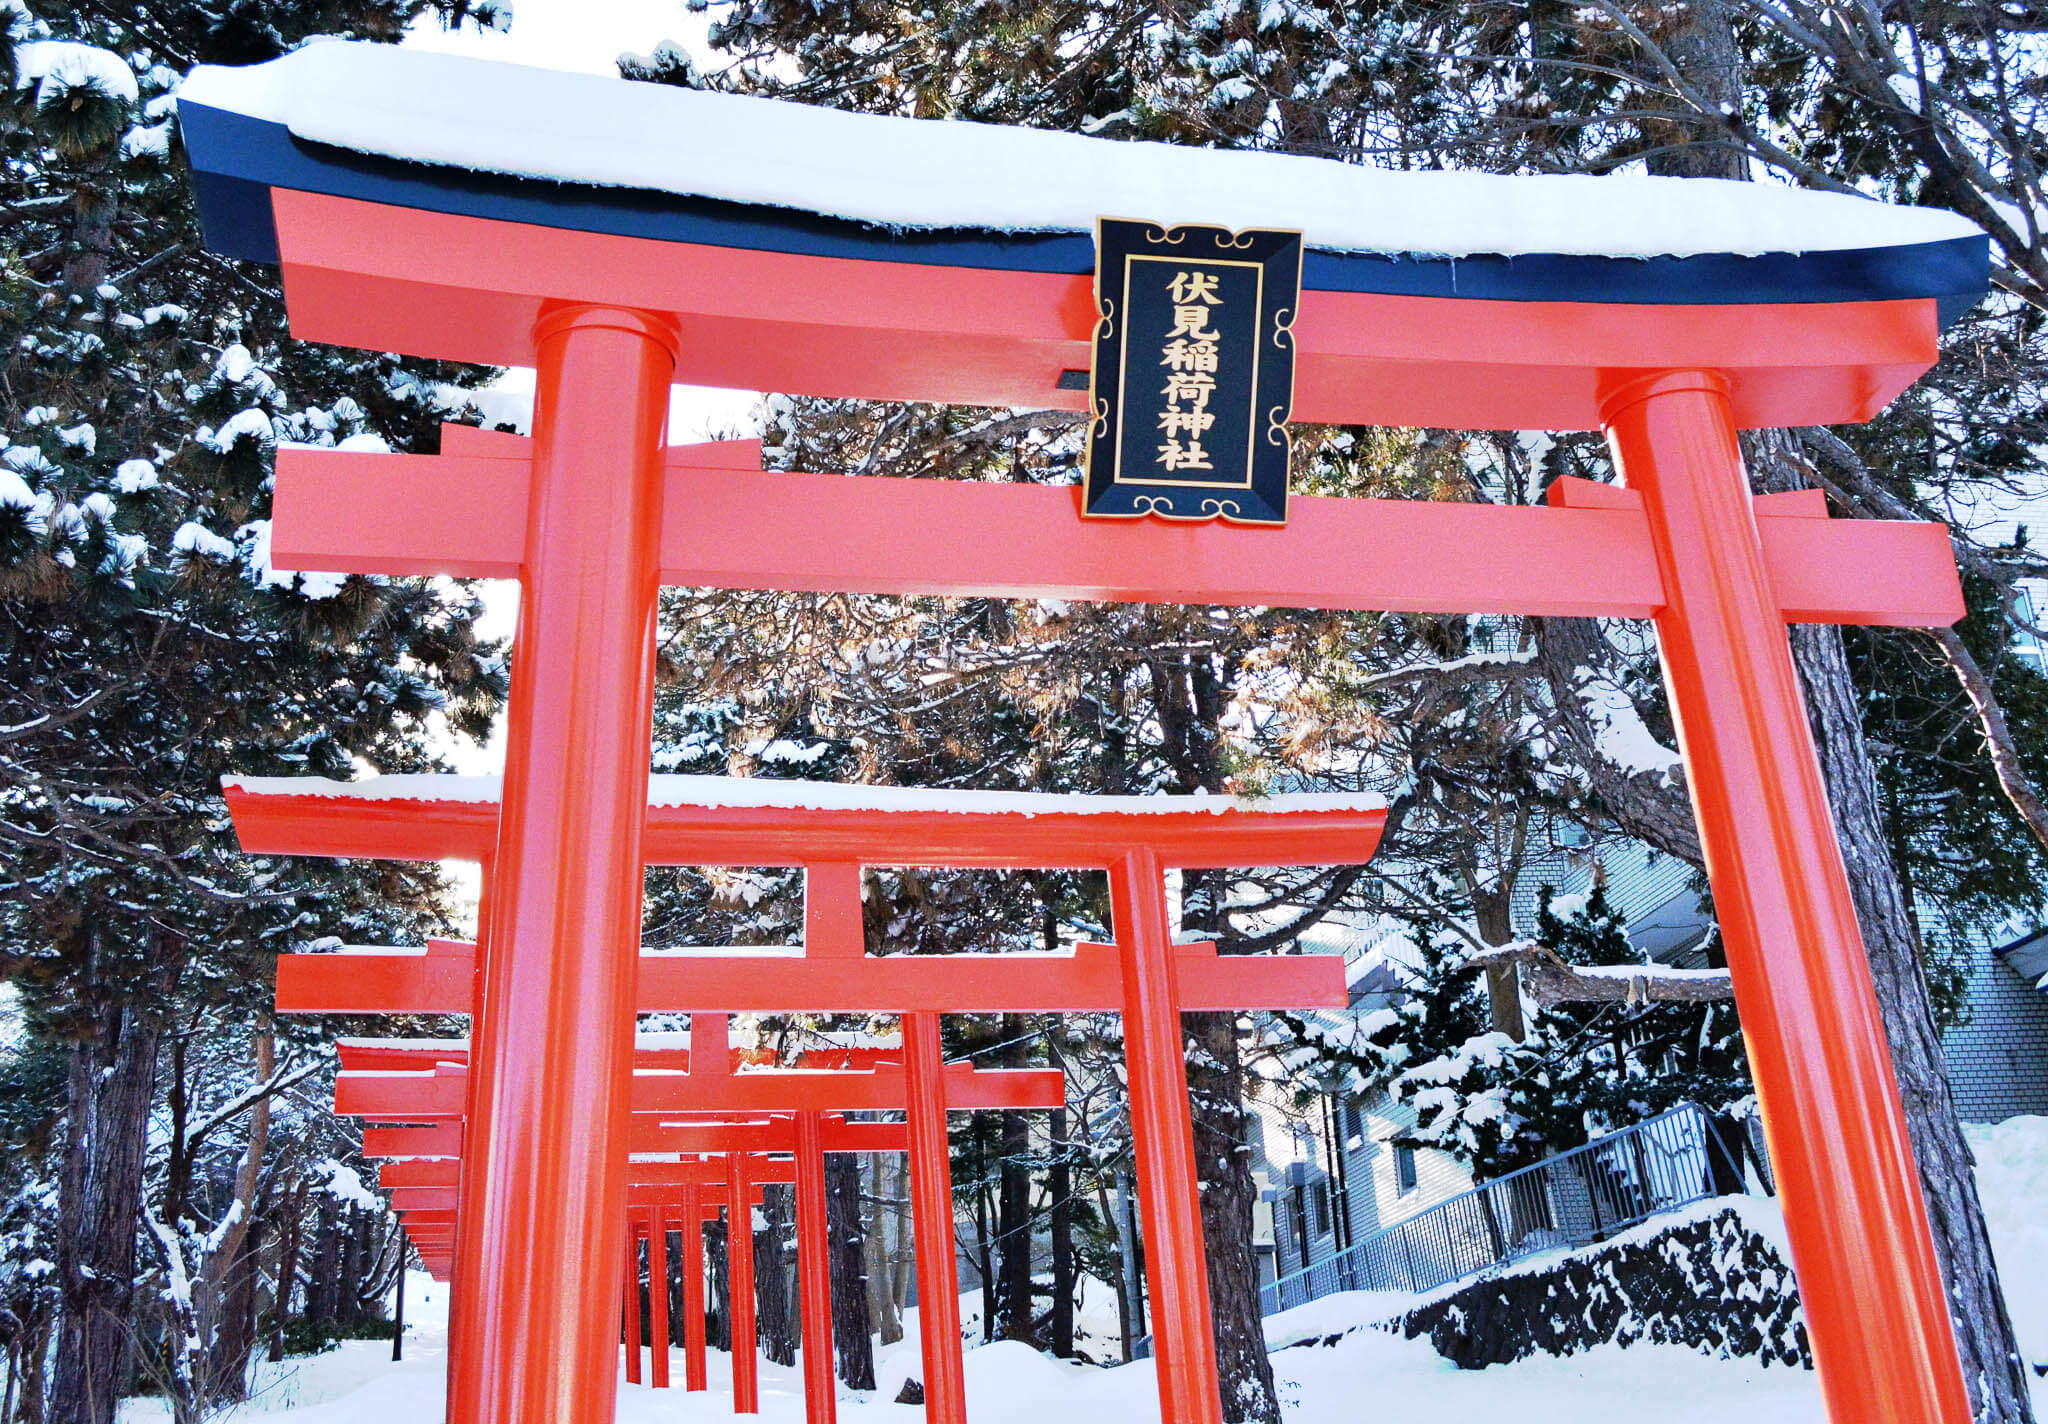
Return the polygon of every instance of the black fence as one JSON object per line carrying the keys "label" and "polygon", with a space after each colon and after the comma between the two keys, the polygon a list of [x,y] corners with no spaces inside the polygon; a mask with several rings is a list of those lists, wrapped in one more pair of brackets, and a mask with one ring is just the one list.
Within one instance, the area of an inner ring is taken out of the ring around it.
{"label": "black fence", "polygon": [[1272,1314],[1342,1290],[1426,1291],[1495,1266],[1549,1251],[1597,1242],[1653,1216],[1711,1197],[1748,1192],[1752,1182],[1768,1194],[1775,1189],[1755,1123],[1715,1118],[1699,1106],[1687,1103],[1571,1150],[1475,1187],[1261,1288],[1261,1313]]}

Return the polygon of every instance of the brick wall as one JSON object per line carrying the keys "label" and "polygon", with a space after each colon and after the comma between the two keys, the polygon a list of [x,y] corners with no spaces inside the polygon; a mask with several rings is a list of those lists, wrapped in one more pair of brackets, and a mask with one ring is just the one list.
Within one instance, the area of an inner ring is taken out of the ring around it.
{"label": "brick wall", "polygon": [[1995,1122],[2021,1114],[2048,1115],[2048,998],[1997,957],[1990,942],[1976,944],[1970,979],[1971,1017],[1966,1024],[1944,1035],[1943,1048],[1959,1114],[1964,1121]]}

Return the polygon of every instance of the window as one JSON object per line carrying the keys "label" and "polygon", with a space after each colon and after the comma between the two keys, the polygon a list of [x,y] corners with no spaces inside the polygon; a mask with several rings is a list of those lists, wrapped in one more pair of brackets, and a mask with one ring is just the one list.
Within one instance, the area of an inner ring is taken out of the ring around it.
{"label": "window", "polygon": [[1342,1107],[1342,1130],[1347,1150],[1362,1146],[1364,1131],[1362,1112],[1357,1102],[1347,1100]]}
{"label": "window", "polygon": [[1292,1224],[1300,1262],[1305,1268],[1308,1263],[1310,1239],[1305,1206],[1306,1190],[1298,1188],[1288,1193],[1289,1214]]}
{"label": "window", "polygon": [[1317,1181],[1312,1188],[1312,1196],[1316,1229],[1318,1235],[1328,1235],[1331,1230],[1331,1197],[1328,1181]]}
{"label": "window", "polygon": [[1404,1195],[1415,1190],[1418,1184],[1417,1158],[1413,1147],[1397,1144],[1394,1148],[1394,1165],[1398,1191]]}

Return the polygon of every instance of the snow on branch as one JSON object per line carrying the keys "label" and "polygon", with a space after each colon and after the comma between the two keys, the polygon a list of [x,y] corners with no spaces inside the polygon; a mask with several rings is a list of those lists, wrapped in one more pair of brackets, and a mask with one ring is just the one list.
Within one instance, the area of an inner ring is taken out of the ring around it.
{"label": "snow on branch", "polygon": [[275,1094],[310,1077],[321,1068],[321,1060],[315,1058],[296,1063],[287,1063],[262,1080],[226,1102],[198,1122],[187,1134],[187,1147],[194,1146],[218,1128]]}
{"label": "snow on branch", "polygon": [[1545,1009],[1568,1003],[1622,1003],[1629,1006],[1663,1002],[1695,1003],[1731,1000],[1732,986],[1727,969],[1682,969],[1660,964],[1605,965],[1591,966],[1570,964],[1549,948],[1526,940],[1474,953],[1463,960],[1464,968],[1477,969],[1508,965],[1520,965],[1520,981],[1525,992]]}

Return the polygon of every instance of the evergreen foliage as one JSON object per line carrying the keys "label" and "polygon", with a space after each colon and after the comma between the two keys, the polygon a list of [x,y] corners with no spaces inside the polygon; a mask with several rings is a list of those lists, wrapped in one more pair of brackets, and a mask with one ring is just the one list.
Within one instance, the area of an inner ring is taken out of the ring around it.
{"label": "evergreen foliage", "polygon": [[[1526,1034],[1518,1040],[1493,1028],[1487,990],[1458,941],[1443,936],[1422,947],[1411,979],[1390,1005],[1349,1021],[1276,1014],[1296,1059],[1323,1066],[1312,1082],[1328,1089],[1330,1067],[1342,1069],[1334,1088],[1352,1097],[1381,1093],[1414,1109],[1417,1121],[1398,1141],[1449,1153],[1485,1181],[1691,1100],[1719,1116],[1747,1111],[1752,1097],[1739,1027],[1731,1004],[1617,1003],[1569,1005],[1528,1013]],[[1627,936],[1624,920],[1598,881],[1584,897],[1543,894],[1534,942],[1569,965],[1651,967]]]}
{"label": "evergreen foliage", "polygon": [[[475,371],[290,342],[275,273],[203,251],[174,120],[177,77],[194,64],[259,62],[321,32],[388,40],[429,7],[420,0],[40,4],[0,3],[0,75],[9,75],[0,187],[0,670],[0,965],[21,998],[24,1028],[0,1076],[0,1113],[23,1150],[2,1167],[18,1220],[0,1277],[0,1295],[52,1361],[23,1382],[47,1390],[48,1420],[105,1422],[118,1386],[162,1367],[183,1419],[216,1398],[234,1398],[254,1335],[254,1301],[231,1305],[231,1260],[187,1259],[197,1300],[130,1287],[153,1270],[134,1244],[142,1221],[163,1215],[154,1237],[241,1251],[250,1211],[278,1207],[303,1160],[295,1149],[262,1154],[268,1099],[231,1114],[173,1163],[145,1133],[167,1092],[180,1122],[198,1123],[267,1075],[247,1076],[267,1019],[273,956],[331,935],[403,942],[446,927],[445,884],[432,867],[257,860],[240,855],[218,793],[222,775],[430,770],[450,737],[480,735],[505,693],[502,651],[475,640],[476,601],[456,584],[279,572],[270,561],[269,479],[279,443],[429,450]],[[148,1346],[182,1310],[198,1313],[207,1361],[173,1361]],[[263,1160],[245,1181],[237,1163],[253,1142]],[[290,1036],[281,1075],[297,1070]]]}

